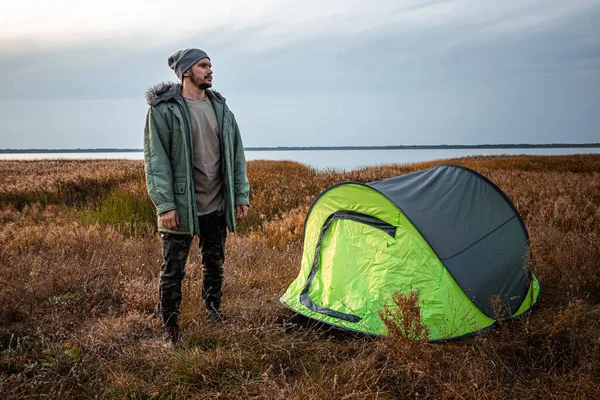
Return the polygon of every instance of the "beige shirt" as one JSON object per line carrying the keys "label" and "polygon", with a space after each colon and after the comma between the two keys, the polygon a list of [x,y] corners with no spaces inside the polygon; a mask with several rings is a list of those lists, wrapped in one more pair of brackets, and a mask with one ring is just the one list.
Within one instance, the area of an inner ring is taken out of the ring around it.
{"label": "beige shirt", "polygon": [[194,165],[194,178],[196,190],[197,215],[205,215],[216,211],[220,202],[223,198],[222,189],[221,166],[220,160],[221,154],[220,133],[215,111],[210,100],[207,96],[204,100],[194,100],[185,98],[188,108],[192,124],[192,138]]}

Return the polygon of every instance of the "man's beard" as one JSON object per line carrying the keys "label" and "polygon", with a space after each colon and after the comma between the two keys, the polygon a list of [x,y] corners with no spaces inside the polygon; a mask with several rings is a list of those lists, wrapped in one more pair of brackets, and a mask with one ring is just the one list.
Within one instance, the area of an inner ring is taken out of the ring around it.
{"label": "man's beard", "polygon": [[196,85],[199,89],[204,90],[208,89],[208,88],[212,87],[212,83],[202,82],[199,81],[199,80],[193,72],[194,71],[190,71],[190,78],[193,84]]}

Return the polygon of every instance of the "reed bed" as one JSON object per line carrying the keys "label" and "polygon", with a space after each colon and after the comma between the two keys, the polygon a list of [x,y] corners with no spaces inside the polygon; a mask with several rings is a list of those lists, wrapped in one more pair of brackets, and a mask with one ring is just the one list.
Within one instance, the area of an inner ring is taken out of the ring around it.
{"label": "reed bed", "polygon": [[[294,162],[254,161],[248,163],[252,206],[238,233],[228,236],[224,310],[230,320],[222,327],[206,323],[200,301],[201,269],[196,241],[189,258],[182,307],[183,346],[176,350],[162,346],[160,320],[154,317],[160,257],[153,210],[143,182],[143,163],[136,161],[0,161],[0,347],[0,394],[6,399],[55,398],[173,399],[178,398],[265,399],[393,399],[397,398],[468,399],[598,398],[600,373],[600,159],[598,155],[546,157],[522,156],[470,157],[431,163],[389,165],[350,171],[317,171]],[[341,181],[369,182],[425,168],[442,163],[460,164],[479,171],[498,185],[512,200],[525,221],[531,239],[532,265],[542,284],[542,299],[530,314],[518,320],[502,321],[498,327],[474,338],[445,343],[416,343],[409,338],[420,329],[415,298],[398,296],[383,317],[391,335],[385,339],[341,332],[298,316],[280,305],[278,299],[299,271],[304,218],[314,198],[327,187]]]}

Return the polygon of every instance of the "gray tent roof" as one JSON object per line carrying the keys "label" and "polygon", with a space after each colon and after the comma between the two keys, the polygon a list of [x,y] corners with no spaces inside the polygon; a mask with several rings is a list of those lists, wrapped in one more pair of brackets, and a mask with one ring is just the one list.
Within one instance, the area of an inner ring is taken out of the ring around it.
{"label": "gray tent roof", "polygon": [[[527,295],[530,276],[527,263],[528,235],[522,220],[512,203],[500,189],[486,178],[474,171],[463,167],[451,165],[442,165],[425,170],[367,184],[391,200],[416,227],[438,256],[460,286],[482,312],[491,318],[515,313]],[[501,310],[490,301],[494,296],[498,296],[502,306]]]}

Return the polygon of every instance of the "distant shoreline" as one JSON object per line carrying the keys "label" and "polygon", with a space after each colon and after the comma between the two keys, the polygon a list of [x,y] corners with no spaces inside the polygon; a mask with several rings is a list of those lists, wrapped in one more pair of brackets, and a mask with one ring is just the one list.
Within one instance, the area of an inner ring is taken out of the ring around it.
{"label": "distant shoreline", "polygon": [[[404,145],[382,146],[290,146],[268,147],[246,147],[244,151],[290,151],[355,150],[433,150],[456,149],[520,149],[543,148],[600,148],[600,143],[569,144],[563,143],[557,144],[494,144],[472,145]],[[34,154],[57,153],[126,153],[143,152],[143,149],[97,148],[99,149],[0,149],[0,154]]]}

